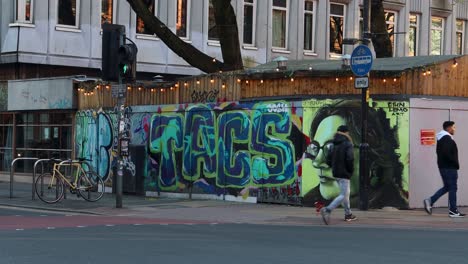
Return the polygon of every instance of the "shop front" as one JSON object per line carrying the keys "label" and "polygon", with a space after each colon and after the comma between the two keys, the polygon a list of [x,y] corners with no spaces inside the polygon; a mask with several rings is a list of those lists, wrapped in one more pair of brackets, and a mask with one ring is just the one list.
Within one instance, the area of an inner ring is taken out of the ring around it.
{"label": "shop front", "polygon": [[[16,80],[8,82],[8,97],[6,111],[0,112],[0,171],[10,171],[12,161],[16,158],[38,158],[42,159],[51,158],[66,159],[72,157],[73,143],[73,117],[76,110],[76,96],[73,89],[74,79],[70,77],[62,77],[64,78]],[[19,160],[15,165],[15,171],[28,173],[32,171],[34,162],[30,160]]]}

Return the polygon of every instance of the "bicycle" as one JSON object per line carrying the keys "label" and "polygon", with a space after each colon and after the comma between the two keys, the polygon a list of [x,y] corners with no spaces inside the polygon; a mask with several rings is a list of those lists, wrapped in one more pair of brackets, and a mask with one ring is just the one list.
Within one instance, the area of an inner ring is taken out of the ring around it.
{"label": "bicycle", "polygon": [[[95,202],[102,198],[105,188],[103,180],[97,173],[92,170],[86,170],[83,168],[83,164],[89,165],[85,162],[90,160],[80,158],[77,160],[70,160],[62,161],[54,159],[50,159],[50,162],[53,162],[53,166],[52,173],[48,172],[42,174],[35,180],[35,190],[37,195],[43,202],[51,204],[60,201],[64,196],[66,186],[70,188],[70,192],[90,202]],[[60,171],[60,167],[68,167],[72,169],[72,176],[70,180]],[[73,177],[74,170],[76,172]]]}

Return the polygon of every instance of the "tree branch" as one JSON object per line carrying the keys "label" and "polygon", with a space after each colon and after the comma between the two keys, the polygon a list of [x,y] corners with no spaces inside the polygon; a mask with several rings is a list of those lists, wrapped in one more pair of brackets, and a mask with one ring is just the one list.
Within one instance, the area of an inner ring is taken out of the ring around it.
{"label": "tree branch", "polygon": [[226,68],[224,63],[217,60],[213,61],[213,57],[207,55],[188,43],[182,40],[175,34],[153,14],[149,10],[142,0],[127,0],[131,7],[135,12],[143,21],[147,29],[158,36],[171,50],[182,58],[193,67],[197,68],[206,73],[212,73],[220,71]]}

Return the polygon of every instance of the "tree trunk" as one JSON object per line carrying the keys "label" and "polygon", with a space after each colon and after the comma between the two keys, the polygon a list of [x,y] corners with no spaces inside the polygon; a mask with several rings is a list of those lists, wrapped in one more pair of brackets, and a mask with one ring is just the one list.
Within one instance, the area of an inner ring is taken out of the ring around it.
{"label": "tree trunk", "polygon": [[387,29],[385,13],[384,10],[382,0],[371,0],[371,26],[372,40],[377,59],[378,58],[389,57],[393,57],[393,49]]}
{"label": "tree trunk", "polygon": [[232,70],[243,69],[243,65],[242,58],[240,50],[239,35],[237,24],[236,16],[230,0],[213,0],[213,4],[215,16],[216,25],[218,30],[218,35],[222,52],[222,54],[225,66],[225,70]]}
{"label": "tree trunk", "polygon": [[143,0],[127,0],[133,10],[143,21],[147,29],[158,36],[171,50],[182,58],[193,67],[197,68],[206,73],[212,73],[220,71],[243,69],[240,49],[239,40],[235,14],[229,1],[225,0],[214,0],[213,4],[215,8],[215,14],[220,10],[224,13],[219,16],[216,15],[216,23],[219,23],[223,29],[219,34],[224,63],[214,59],[214,58],[202,52],[190,44],[182,40],[154,15],[148,9]]}

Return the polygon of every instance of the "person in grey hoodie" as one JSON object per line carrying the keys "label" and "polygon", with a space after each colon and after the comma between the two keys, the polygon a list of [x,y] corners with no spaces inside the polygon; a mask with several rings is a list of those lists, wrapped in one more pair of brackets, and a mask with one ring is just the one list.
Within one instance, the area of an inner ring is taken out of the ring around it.
{"label": "person in grey hoodie", "polygon": [[428,214],[432,214],[432,205],[443,195],[448,192],[449,194],[449,217],[463,217],[466,215],[459,212],[457,206],[457,185],[459,165],[457,145],[453,139],[453,136],[455,132],[455,123],[452,121],[445,121],[443,124],[443,130],[437,134],[437,144],[436,148],[438,168],[443,181],[443,187],[438,190],[433,196],[424,200],[424,208]]}
{"label": "person in grey hoodie", "polygon": [[349,135],[349,130],[347,126],[341,124],[338,128],[333,140],[333,146],[330,157],[329,157],[327,162],[332,168],[333,177],[336,179],[340,188],[340,193],[328,206],[324,207],[320,210],[324,223],[328,225],[330,220],[330,214],[335,208],[341,204],[343,205],[345,212],[344,221],[353,221],[357,219],[352,213],[350,207],[350,179],[353,174],[354,168],[354,155],[352,139]]}

